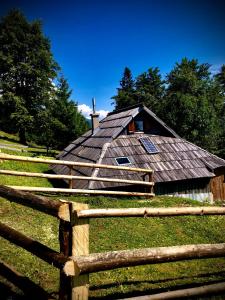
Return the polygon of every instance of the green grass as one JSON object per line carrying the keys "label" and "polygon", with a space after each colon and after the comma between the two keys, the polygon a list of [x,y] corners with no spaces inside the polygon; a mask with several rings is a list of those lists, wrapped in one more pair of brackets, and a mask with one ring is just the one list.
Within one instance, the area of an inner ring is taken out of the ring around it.
{"label": "green grass", "polygon": [[[27,147],[22,147],[25,145],[20,144],[18,136],[15,134],[9,134],[2,131],[0,131],[0,144],[2,143],[3,145],[17,149],[19,150],[17,151],[16,151],[16,155],[21,155],[17,153],[19,152],[18,151],[26,153],[25,155],[30,156],[34,155],[37,156],[41,155],[46,156],[47,154],[46,148],[43,146],[39,146],[34,143],[30,142],[29,141]],[[50,150],[48,155],[54,156],[58,154],[60,152],[57,150]],[[5,153],[5,149],[1,151]]]}
{"label": "green grass", "polygon": [[[187,216],[185,217],[155,218],[120,218],[94,219],[90,220],[90,253],[99,252],[140,248],[203,243],[220,243],[225,242],[224,230],[225,226],[225,216]],[[225,259],[206,259],[183,262],[159,264],[148,266],[130,267],[104,272],[95,273],[90,275],[90,299],[106,298],[112,299],[164,291],[177,287],[188,287],[208,283],[217,282],[223,280],[225,273]],[[58,251],[58,221],[54,218],[0,198],[0,221]],[[58,287],[59,272],[54,268],[21,248],[15,246],[0,237],[0,259],[12,265],[19,271],[51,293],[57,293]],[[163,197],[156,197],[152,200],[146,199],[96,197],[74,196],[58,196],[51,199],[59,198],[79,202],[86,202],[92,208],[150,207],[191,206],[198,206],[198,202],[186,199]],[[14,176],[0,176],[0,184],[40,186],[53,186],[47,179],[18,177]],[[1,164],[1,168],[34,172],[48,172],[48,165],[40,164],[6,161]],[[206,299],[224,299],[224,295],[219,297],[209,297]],[[9,285],[3,278],[2,283]],[[9,150],[4,152],[15,154]],[[27,153],[20,153],[20,155],[27,155]],[[2,295],[0,286],[0,295]]]}

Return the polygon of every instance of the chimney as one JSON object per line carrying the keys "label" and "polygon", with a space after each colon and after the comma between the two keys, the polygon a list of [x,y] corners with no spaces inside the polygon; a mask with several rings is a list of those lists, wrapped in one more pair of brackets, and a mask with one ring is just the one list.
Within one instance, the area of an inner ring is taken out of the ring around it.
{"label": "chimney", "polygon": [[90,114],[92,122],[92,134],[93,134],[95,129],[99,127],[99,115],[100,114],[96,113],[95,108],[96,104],[95,103],[95,98],[92,98],[93,113],[91,114]]}

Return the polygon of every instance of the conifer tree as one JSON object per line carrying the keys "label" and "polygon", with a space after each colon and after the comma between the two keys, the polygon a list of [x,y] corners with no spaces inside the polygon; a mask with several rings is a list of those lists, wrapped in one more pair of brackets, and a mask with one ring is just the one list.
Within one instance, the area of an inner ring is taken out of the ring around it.
{"label": "conifer tree", "polygon": [[211,79],[210,80],[209,64],[199,64],[197,60],[189,60],[185,57],[180,63],[176,63],[175,67],[167,76],[167,85],[166,95],[162,107],[161,115],[167,124],[169,125],[182,137],[197,144],[198,145],[211,151],[216,151],[217,147],[218,139],[220,135],[220,131],[218,119],[221,109],[221,99],[218,95]]}
{"label": "conifer tree", "polygon": [[114,98],[115,108],[116,110],[119,109],[123,108],[136,104],[135,95],[135,86],[131,71],[128,67],[125,67],[124,71],[123,76],[120,82],[120,86],[117,90],[117,95],[112,97],[113,100]]}
{"label": "conifer tree", "polygon": [[143,73],[136,78],[136,97],[138,100],[138,102],[141,102],[155,113],[158,114],[160,111],[161,102],[164,94],[164,81],[162,81],[161,76],[159,73],[159,69],[157,68],[149,68],[148,71]]}

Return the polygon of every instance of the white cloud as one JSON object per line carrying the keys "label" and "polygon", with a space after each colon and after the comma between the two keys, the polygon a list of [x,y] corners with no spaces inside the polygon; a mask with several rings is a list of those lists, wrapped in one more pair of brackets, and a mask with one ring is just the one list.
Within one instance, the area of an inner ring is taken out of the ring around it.
{"label": "white cloud", "polygon": [[214,75],[220,72],[222,64],[215,64],[211,66],[210,69],[211,74]]}
{"label": "white cloud", "polygon": [[[90,119],[90,115],[92,112],[91,106],[90,108],[89,106],[85,104],[80,104],[82,105],[78,105],[78,109],[86,118]],[[99,110],[95,112],[99,114],[99,119],[103,119],[108,113],[108,111],[103,110]]]}

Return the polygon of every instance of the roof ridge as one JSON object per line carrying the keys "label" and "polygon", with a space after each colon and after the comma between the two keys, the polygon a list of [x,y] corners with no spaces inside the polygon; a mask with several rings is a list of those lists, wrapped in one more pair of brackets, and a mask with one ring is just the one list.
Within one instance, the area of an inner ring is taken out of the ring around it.
{"label": "roof ridge", "polygon": [[125,111],[129,110],[133,108],[142,107],[143,109],[144,105],[142,102],[140,103],[126,107],[127,108],[122,108],[108,113],[107,116],[119,113]]}

